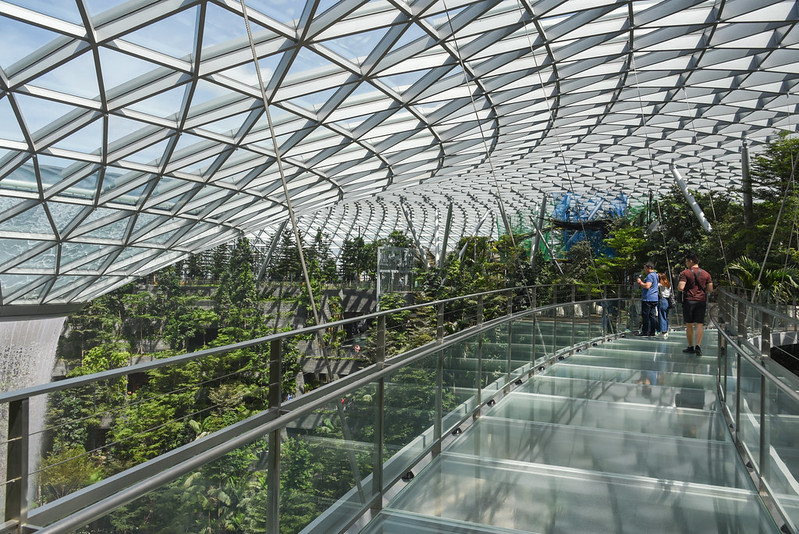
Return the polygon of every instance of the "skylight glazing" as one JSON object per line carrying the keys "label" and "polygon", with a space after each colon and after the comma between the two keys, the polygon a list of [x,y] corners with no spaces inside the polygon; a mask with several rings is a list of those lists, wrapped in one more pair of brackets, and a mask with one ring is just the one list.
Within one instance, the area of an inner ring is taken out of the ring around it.
{"label": "skylight glazing", "polygon": [[[270,238],[288,215],[277,160],[279,154],[299,221],[310,234],[320,228],[337,243],[360,232],[368,241],[405,226],[405,209],[423,245],[440,242],[446,207],[455,204],[451,240],[473,232],[486,212],[496,212],[499,197],[509,213],[530,213],[551,193],[572,192],[584,195],[616,189],[642,202],[632,185],[645,181],[661,192],[670,186],[669,163],[680,166],[691,188],[706,190],[726,189],[739,181],[741,139],[744,134],[754,149],[781,130],[795,131],[799,53],[799,9],[794,1],[552,0],[329,1],[245,0],[278,147],[273,146],[241,3],[210,0],[173,2],[77,0],[76,4],[0,0],[0,305],[82,302],[185,256],[217,245],[244,233]],[[496,224],[483,224],[481,233],[496,231]]]}

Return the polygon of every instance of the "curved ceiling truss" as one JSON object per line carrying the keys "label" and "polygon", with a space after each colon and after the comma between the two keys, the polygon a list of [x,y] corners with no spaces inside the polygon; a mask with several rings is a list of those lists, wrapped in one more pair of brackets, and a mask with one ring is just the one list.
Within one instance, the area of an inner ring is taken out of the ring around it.
{"label": "curved ceiling truss", "polygon": [[[292,204],[306,233],[321,229],[336,243],[359,234],[370,240],[406,228],[404,209],[424,246],[436,245],[449,204],[454,206],[451,239],[472,233],[487,212],[496,212],[499,201],[510,215],[533,213],[547,195],[569,192],[587,196],[626,194],[635,202],[670,188],[669,164],[680,165],[692,189],[729,190],[739,182],[741,137],[756,147],[784,129],[795,133],[799,52],[799,7],[795,1],[755,0],[304,0],[245,0]],[[227,0],[82,0],[46,3],[35,0],[0,0],[0,305],[40,305],[85,302],[131,280],[242,234],[271,237],[289,214],[240,2]],[[497,233],[498,215],[480,233]]]}

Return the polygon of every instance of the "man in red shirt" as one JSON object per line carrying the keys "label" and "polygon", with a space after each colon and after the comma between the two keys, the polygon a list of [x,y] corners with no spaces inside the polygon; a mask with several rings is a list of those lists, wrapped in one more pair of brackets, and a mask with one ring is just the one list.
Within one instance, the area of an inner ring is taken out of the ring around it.
{"label": "man in red shirt", "polygon": [[686,255],[685,263],[687,268],[680,273],[677,290],[684,292],[683,297],[683,314],[686,325],[686,332],[688,347],[683,352],[701,355],[701,345],[704,329],[704,322],[708,294],[713,291],[713,284],[710,274],[700,268],[698,256],[692,252]]}

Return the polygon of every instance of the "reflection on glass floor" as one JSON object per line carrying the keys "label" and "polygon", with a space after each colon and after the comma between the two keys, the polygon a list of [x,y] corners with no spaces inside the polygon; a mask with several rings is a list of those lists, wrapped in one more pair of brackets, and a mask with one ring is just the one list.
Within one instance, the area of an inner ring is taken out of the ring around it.
{"label": "reflection on glass floor", "polygon": [[565,359],[525,383],[488,410],[421,471],[362,532],[407,534],[416,532],[465,533],[512,532],[555,533],[615,532],[620,533],[752,533],[779,532],[759,498],[727,432],[718,405],[714,385],[715,334],[705,337],[703,357],[681,353],[685,339],[678,333],[668,340],[622,339],[591,348]]}

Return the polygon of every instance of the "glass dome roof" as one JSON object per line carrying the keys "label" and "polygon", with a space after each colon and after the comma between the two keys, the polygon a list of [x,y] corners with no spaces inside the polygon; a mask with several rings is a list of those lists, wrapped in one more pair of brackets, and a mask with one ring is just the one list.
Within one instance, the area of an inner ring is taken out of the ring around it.
{"label": "glass dome roof", "polygon": [[[546,195],[568,192],[588,196],[623,193],[636,203],[671,187],[669,164],[678,166],[692,189],[727,190],[739,182],[741,141],[744,135],[755,148],[782,130],[796,132],[797,82],[799,78],[799,7],[795,1],[745,0],[409,0],[263,0],[225,1],[78,0],[71,2],[0,0],[0,305],[82,303],[144,274],[243,234],[270,235],[288,216],[283,177],[300,225],[309,232],[320,228],[338,242],[358,232],[370,239],[406,227],[409,219],[423,244],[438,239],[446,210],[452,205],[451,240],[473,232],[485,213],[532,213]],[[481,232],[496,232],[497,224],[484,224]]]}

